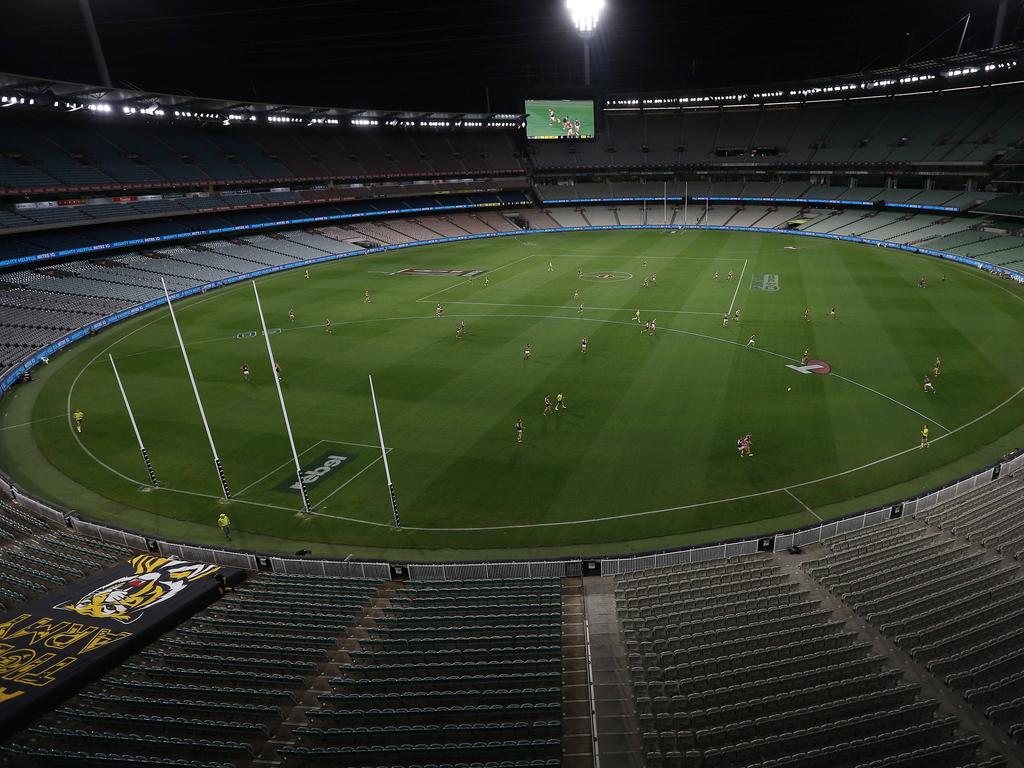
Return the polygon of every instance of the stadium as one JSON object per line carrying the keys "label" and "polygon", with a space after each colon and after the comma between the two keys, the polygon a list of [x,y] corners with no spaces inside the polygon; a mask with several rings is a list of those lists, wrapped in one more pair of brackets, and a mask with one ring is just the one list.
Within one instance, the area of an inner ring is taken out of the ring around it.
{"label": "stadium", "polygon": [[[12,6],[9,43],[0,57],[0,728],[2,766],[514,768],[628,766],[659,768],[988,768],[1024,766],[1024,121],[1024,9],[1009,2],[898,8],[889,29],[797,7],[726,19],[708,3],[494,2],[478,21],[463,0],[395,22],[396,9],[356,10],[348,2],[148,5],[82,3],[67,16]],[[811,58],[770,54],[763,37],[814,35]],[[416,53],[424,33],[453,45],[450,57]],[[686,27],[690,74],[670,63]],[[351,72],[351,80],[327,83],[326,62]],[[44,61],[38,40],[69,49]],[[723,33],[735,34],[736,53],[716,50]]]}

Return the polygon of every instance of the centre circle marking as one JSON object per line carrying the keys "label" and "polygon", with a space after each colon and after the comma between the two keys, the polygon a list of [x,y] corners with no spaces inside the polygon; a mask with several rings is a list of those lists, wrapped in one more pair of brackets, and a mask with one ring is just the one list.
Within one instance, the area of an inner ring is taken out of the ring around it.
{"label": "centre circle marking", "polygon": [[628,280],[634,278],[631,273],[619,271],[604,271],[602,272],[591,272],[582,274],[580,278],[587,281],[600,282],[616,282]]}

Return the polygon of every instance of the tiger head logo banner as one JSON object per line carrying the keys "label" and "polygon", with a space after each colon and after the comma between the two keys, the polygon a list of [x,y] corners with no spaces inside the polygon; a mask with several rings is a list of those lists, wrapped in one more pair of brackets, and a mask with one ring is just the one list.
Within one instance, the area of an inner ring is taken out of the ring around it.
{"label": "tiger head logo banner", "polygon": [[220,566],[182,561],[168,557],[140,555],[130,561],[135,573],[122,576],[84,594],[74,601],[55,605],[55,609],[70,611],[83,616],[99,619],[111,619],[122,624],[129,624],[140,618],[147,609],[174,598],[190,583],[220,570]]}
{"label": "tiger head logo banner", "polygon": [[50,709],[148,644],[221,597],[221,575],[225,584],[234,584],[244,579],[244,572],[231,568],[183,560],[173,556],[141,554],[66,586],[57,593],[42,596],[0,616],[0,737],[26,725],[42,712]]}

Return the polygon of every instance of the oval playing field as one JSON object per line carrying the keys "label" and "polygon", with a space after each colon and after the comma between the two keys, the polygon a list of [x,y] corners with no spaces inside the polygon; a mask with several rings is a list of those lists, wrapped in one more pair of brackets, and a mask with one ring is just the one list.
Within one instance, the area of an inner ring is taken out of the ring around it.
{"label": "oval playing field", "polygon": [[[452,558],[627,552],[800,527],[921,491],[1024,444],[1024,354],[1024,293],[1006,281],[927,257],[828,240],[747,233],[638,231],[541,234],[421,247],[347,259],[303,273],[299,269],[262,280],[258,285],[315,514],[303,517],[290,452],[250,283],[233,286],[176,304],[178,317],[234,501],[226,507],[167,310],[150,312],[70,348],[5,403],[0,444],[3,464],[24,487],[84,514],[173,539],[217,542],[216,517],[226,509],[233,520],[234,546],[281,552],[308,549],[321,556],[370,555]],[[367,378],[372,373],[403,527],[394,530]],[[107,355],[115,359],[162,488],[152,491]],[[543,398],[562,392],[565,407],[545,415]],[[736,439],[751,433],[753,456],[739,457]],[[67,413],[84,411],[83,433],[74,432]],[[931,445],[918,448],[923,425],[928,424]],[[513,424],[523,419],[524,441],[517,444]],[[924,392],[924,376],[934,378],[935,393]]]}

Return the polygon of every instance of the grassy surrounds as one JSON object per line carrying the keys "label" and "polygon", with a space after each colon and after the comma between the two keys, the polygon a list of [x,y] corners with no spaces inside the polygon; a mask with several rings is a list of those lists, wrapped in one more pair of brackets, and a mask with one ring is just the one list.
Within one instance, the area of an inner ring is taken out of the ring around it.
{"label": "grassy surrounds", "polygon": [[[563,128],[563,119],[568,118],[573,122],[574,132],[576,120],[580,123],[579,135],[575,138],[593,139],[595,135],[595,123],[593,102],[589,100],[553,100],[551,101],[530,101],[526,103],[527,123],[527,137],[531,139],[554,139],[567,137],[567,133]],[[549,110],[553,110],[556,118],[552,123]]]}
{"label": "grassy surrounds", "polygon": [[[229,508],[238,546],[286,552],[305,547],[322,556],[388,556],[414,559],[529,556],[638,551],[801,526],[915,492],[988,461],[1022,442],[1024,362],[1017,348],[1024,316],[1020,290],[971,270],[920,257],[845,243],[739,233],[685,233],[637,231],[533,235],[425,247],[346,260],[310,271],[278,274],[260,283],[293,428],[305,470],[323,468],[309,490],[317,514],[302,517],[286,438],[249,284],[231,287],[180,303],[179,319],[234,500]],[[24,487],[88,515],[170,538],[216,543],[219,485],[167,312],[162,309],[113,327],[63,353],[3,403],[0,462]],[[366,374],[373,373],[404,528],[393,530]],[[144,491],[145,471],[106,355],[115,357],[163,488]],[[475,278],[392,274],[407,268],[486,270]],[[833,366],[828,376],[794,372],[804,351]],[[920,386],[938,354],[944,359],[934,396]],[[562,391],[568,408],[544,416],[543,397]],[[735,439],[751,431],[755,457],[737,457]],[[82,435],[71,432],[68,407],[87,413]],[[932,447],[914,449],[922,424],[931,426]],[[654,336],[632,319],[637,308],[643,320],[658,319]],[[740,308],[742,318],[722,328],[722,313]],[[517,445],[512,424],[521,417],[525,442]],[[239,373],[243,361],[253,369],[249,383]]]}

